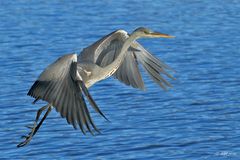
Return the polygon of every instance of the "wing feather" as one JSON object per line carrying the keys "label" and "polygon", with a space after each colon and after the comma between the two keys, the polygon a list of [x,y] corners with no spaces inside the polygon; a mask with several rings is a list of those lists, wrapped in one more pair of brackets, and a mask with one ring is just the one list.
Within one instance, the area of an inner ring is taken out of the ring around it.
{"label": "wing feather", "polygon": [[[135,41],[129,48],[127,52],[128,52],[125,58],[120,66],[117,71],[112,75],[121,82],[136,88],[143,90],[145,89],[144,84],[139,68],[139,64],[142,64],[143,67],[153,80],[158,84],[164,89],[171,86],[169,82],[161,75],[165,75],[171,79],[176,79],[166,71],[173,70],[167,65],[147,51],[142,45]],[[78,61],[88,61],[96,64],[102,67],[104,67],[113,62],[118,55],[120,51],[122,46],[126,40],[129,36],[126,31],[121,30],[117,30],[99,40],[90,46],[84,49],[78,57]]]}
{"label": "wing feather", "polygon": [[[97,106],[90,94],[85,86],[81,80],[76,79],[77,75],[77,54],[70,54],[62,57],[46,68],[39,77],[37,81],[33,85],[27,94],[37,99],[41,99],[46,101],[56,108],[57,111],[60,112],[61,116],[66,118],[67,122],[72,125],[76,129],[78,125],[82,132],[85,134],[85,129],[92,133],[93,133],[91,127],[97,131],[98,130],[91,118],[90,114],[86,105],[82,91],[83,91],[87,98],[95,109],[97,107],[97,110],[102,116],[103,114]],[[79,85],[80,82],[83,85]]]}
{"label": "wing feather", "polygon": [[[118,55],[123,44],[128,37],[128,33],[126,31],[122,30],[118,30],[114,32],[113,32],[99,40],[90,46],[84,49],[78,57],[78,61],[86,61],[90,62],[95,63],[100,66],[103,67],[113,62],[114,60]],[[122,82],[128,85],[130,85],[136,88],[144,89],[144,83],[141,76],[137,63],[135,63],[135,60],[133,56],[128,56],[127,54],[127,56],[123,62],[123,64],[119,67],[118,72],[116,72],[113,76]],[[129,70],[129,63],[131,63],[133,62],[132,66],[134,66],[131,71],[127,71]],[[135,49],[131,48],[131,53],[130,53],[131,55],[133,51],[137,51]],[[134,81],[129,82],[130,79],[134,79]],[[127,61],[128,57],[131,61]]]}

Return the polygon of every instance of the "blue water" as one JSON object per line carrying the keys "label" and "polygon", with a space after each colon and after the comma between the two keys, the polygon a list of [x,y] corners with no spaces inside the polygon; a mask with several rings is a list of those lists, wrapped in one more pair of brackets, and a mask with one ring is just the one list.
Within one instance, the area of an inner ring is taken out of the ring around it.
{"label": "blue water", "polygon": [[[171,159],[176,160],[211,159],[239,159],[240,155],[240,66],[240,4],[238,0],[193,1],[187,0],[137,1],[85,1],[5,1],[1,0],[0,6],[0,159],[132,159]],[[145,47],[176,70],[175,76],[178,80],[170,82],[175,86],[166,93],[150,80],[148,76],[144,75],[147,91],[143,92],[124,85],[113,79],[109,79],[95,85],[89,90],[99,106],[111,121],[110,124],[92,111],[92,116],[103,134],[94,136],[89,135],[85,136],[78,130],[74,130],[54,109],[51,113],[29,145],[22,148],[15,148],[21,140],[20,136],[25,135],[29,130],[23,126],[32,124],[37,110],[45,104],[44,101],[32,106],[33,99],[25,94],[44,68],[60,56],[70,52],[78,52],[103,36],[117,29],[124,29],[129,32],[140,26],[144,26],[158,31],[176,36],[176,39],[147,39],[139,40]]]}

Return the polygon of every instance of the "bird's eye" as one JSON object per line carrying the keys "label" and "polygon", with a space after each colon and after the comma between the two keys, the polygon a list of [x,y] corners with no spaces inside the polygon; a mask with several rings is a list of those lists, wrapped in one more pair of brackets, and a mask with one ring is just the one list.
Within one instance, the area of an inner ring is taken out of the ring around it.
{"label": "bird's eye", "polygon": [[149,34],[149,31],[148,30],[144,30],[145,35],[146,34]]}

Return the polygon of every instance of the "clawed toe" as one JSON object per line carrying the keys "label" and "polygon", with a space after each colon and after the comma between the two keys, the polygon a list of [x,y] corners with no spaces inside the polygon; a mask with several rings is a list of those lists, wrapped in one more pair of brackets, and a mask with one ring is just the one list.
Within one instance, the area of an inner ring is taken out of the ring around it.
{"label": "clawed toe", "polygon": [[22,136],[22,138],[25,138],[25,140],[17,145],[17,147],[22,147],[29,143],[31,141],[33,134],[30,134],[26,136]]}
{"label": "clawed toe", "polygon": [[36,123],[33,124],[35,125],[27,125],[24,127],[26,127],[30,129],[34,129],[32,128],[36,127]]}
{"label": "clawed toe", "polygon": [[[38,130],[45,119],[51,110],[51,105],[49,104],[45,106],[38,110],[38,111],[35,121],[33,125],[26,125],[26,127],[31,129],[31,131],[26,136],[22,136],[22,138],[25,138],[25,140],[17,145],[17,147],[22,147],[29,143]],[[47,111],[39,123],[38,124],[38,120],[42,111],[46,109],[47,107],[48,109]]]}
{"label": "clawed toe", "polygon": [[29,136],[30,135],[25,136],[27,135],[24,135],[20,137],[23,138],[27,139]]}
{"label": "clawed toe", "polygon": [[21,137],[26,139],[25,140],[17,145],[17,147],[22,147],[29,143],[31,140],[33,136],[35,131],[36,126],[34,123],[34,126],[32,126],[31,130],[32,128],[31,133],[30,131],[28,135],[24,135]]}

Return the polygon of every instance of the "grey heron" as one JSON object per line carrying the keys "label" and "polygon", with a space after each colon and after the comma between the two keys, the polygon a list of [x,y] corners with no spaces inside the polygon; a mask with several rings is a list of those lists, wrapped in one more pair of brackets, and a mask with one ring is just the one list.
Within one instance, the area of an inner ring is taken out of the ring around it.
{"label": "grey heron", "polygon": [[[172,69],[159,59],[155,57],[142,47],[136,40],[140,38],[172,38],[172,36],[158,32],[154,32],[149,29],[142,27],[135,30],[130,34],[123,30],[114,31],[83,50],[79,55],[73,53],[62,56],[44,70],[29,90],[28,95],[35,98],[34,103],[41,99],[49,103],[48,104],[39,109],[37,113],[36,118],[30,132],[27,136],[24,136],[25,140],[16,146],[21,147],[29,143],[32,138],[36,133],[43,122],[53,107],[55,107],[56,111],[60,112],[61,116],[66,118],[67,122],[72,125],[75,129],[80,128],[84,135],[88,131],[93,135],[93,131],[100,132],[93,122],[85,102],[85,99],[87,99],[96,112],[108,120],[96,104],[88,90],[92,85],[111,76],[113,76],[127,85],[144,90],[144,84],[138,66],[140,63],[152,79],[164,89],[172,85],[165,79],[163,74],[171,79],[175,79],[166,71]],[[38,124],[38,121],[43,110],[47,110],[45,114]]]}

